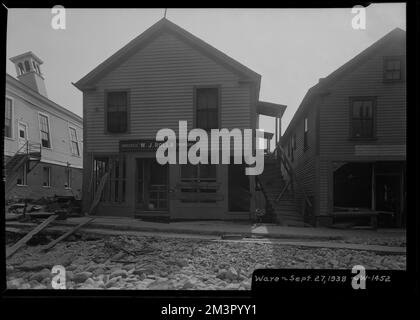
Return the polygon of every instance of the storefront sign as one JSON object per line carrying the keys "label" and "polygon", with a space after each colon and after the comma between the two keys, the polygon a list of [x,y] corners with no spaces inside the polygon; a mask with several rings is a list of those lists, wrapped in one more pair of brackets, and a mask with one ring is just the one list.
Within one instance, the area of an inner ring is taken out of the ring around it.
{"label": "storefront sign", "polygon": [[[151,139],[137,139],[135,140],[120,140],[119,145],[119,151],[122,152],[156,152],[159,147],[160,146],[166,144],[171,145],[169,144],[174,142],[165,141],[167,142],[156,141]],[[193,142],[188,142],[188,147],[189,147],[195,143]],[[178,145],[178,140],[177,143]]]}

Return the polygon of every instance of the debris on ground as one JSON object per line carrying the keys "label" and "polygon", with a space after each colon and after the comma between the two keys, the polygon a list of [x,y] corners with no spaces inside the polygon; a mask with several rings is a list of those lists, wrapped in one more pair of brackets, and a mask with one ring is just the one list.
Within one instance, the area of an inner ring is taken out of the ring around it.
{"label": "debris on ground", "polygon": [[8,288],[28,289],[42,289],[51,288],[51,270],[54,265],[62,265],[66,270],[66,288],[71,289],[126,289],[149,290],[250,290],[252,273],[255,269],[270,268],[327,268],[349,269],[357,264],[362,265],[369,269],[385,269],[404,270],[406,266],[406,255],[380,255],[373,252],[342,249],[318,248],[306,248],[280,245],[275,243],[245,242],[219,242],[202,239],[176,238],[147,236],[92,236],[86,235],[81,238],[74,233],[70,238],[60,242],[48,252],[42,252],[42,245],[22,248],[6,261],[7,284]]}

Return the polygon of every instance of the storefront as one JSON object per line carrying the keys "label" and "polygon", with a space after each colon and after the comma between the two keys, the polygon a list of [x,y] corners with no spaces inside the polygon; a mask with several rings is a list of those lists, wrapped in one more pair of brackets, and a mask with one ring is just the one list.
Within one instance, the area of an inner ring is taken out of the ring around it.
{"label": "storefront", "polygon": [[92,156],[94,193],[99,187],[101,178],[105,172],[109,172],[108,180],[104,188],[98,210],[101,215],[128,216],[151,220],[194,220],[198,219],[207,220],[223,220],[250,219],[253,194],[252,189],[253,177],[245,175],[245,164],[239,164],[204,164],[159,164],[156,159],[156,151],[160,143],[150,140],[124,140],[119,143],[120,153],[111,155],[96,154]]}

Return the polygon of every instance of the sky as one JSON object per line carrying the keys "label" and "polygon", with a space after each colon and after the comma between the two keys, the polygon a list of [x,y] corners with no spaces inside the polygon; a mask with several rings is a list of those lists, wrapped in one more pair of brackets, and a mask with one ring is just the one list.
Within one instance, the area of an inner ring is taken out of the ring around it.
{"label": "sky", "polygon": [[[352,20],[355,15],[350,8],[338,9],[167,9],[168,19],[248,67],[262,76],[260,100],[287,105],[286,111],[282,119],[282,132],[284,132],[308,89],[317,83],[320,78],[325,77],[396,27],[406,30],[405,3],[384,3],[370,5],[366,10],[366,29],[352,29]],[[7,55],[6,70],[11,76],[16,76],[14,64],[9,61],[10,57],[29,51],[33,52],[45,62],[40,68],[44,75],[49,98],[64,107],[81,116],[82,112],[82,93],[72,85],[114,53],[163,17],[164,9],[66,9],[66,29],[54,30],[50,24],[54,15],[50,9],[9,9],[7,27]],[[273,120],[262,116],[259,127],[272,132],[274,127]]]}

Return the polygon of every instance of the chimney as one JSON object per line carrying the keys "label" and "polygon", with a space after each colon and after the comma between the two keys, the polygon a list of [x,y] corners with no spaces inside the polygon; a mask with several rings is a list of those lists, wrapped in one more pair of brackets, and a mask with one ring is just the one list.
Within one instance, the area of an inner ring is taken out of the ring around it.
{"label": "chimney", "polygon": [[41,72],[40,65],[44,62],[35,55],[35,54],[30,51],[11,58],[10,59],[15,65],[17,77],[20,81],[43,96],[48,97],[47,94],[45,85],[44,78]]}

